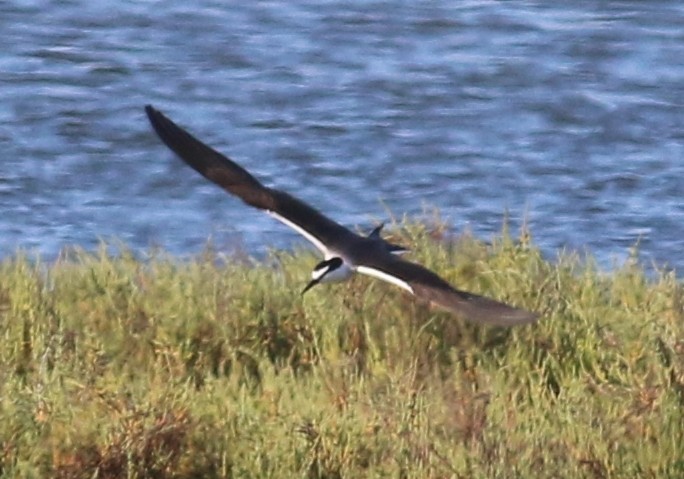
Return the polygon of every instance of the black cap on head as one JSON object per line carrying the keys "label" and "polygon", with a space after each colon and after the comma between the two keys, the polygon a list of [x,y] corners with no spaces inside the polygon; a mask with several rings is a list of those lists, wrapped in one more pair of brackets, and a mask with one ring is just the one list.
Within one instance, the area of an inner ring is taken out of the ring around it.
{"label": "black cap on head", "polygon": [[311,288],[323,280],[323,279],[329,272],[333,271],[342,266],[343,262],[341,258],[335,257],[322,261],[318,264],[317,264],[312,273],[312,279],[306,286],[302,292],[302,295]]}

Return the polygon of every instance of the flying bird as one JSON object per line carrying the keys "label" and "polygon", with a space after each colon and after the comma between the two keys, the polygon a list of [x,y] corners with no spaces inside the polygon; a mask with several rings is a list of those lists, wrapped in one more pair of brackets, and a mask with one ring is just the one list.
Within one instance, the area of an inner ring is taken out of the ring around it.
{"label": "flying bird", "polygon": [[186,163],[206,178],[249,205],[262,210],[304,236],[323,254],[324,260],[317,264],[313,270],[310,281],[301,294],[320,283],[343,281],[350,278],[356,272],[375,277],[393,284],[420,298],[436,305],[474,323],[504,326],[511,326],[533,322],[538,318],[538,314],[485,297],[456,289],[436,274],[420,265],[404,260],[398,256],[406,250],[384,240],[380,234],[383,225],[378,226],[367,236],[361,236],[334,221],[303,201],[285,192],[265,186],[246,170],[224,155],[202,142],[148,104],[145,109],[152,126],[162,141]]}

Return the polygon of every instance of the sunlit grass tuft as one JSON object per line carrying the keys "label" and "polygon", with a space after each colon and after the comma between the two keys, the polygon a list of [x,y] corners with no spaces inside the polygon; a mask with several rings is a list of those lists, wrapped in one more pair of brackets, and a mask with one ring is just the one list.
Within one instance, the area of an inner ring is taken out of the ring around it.
{"label": "sunlit grass tuft", "polygon": [[452,239],[444,226],[403,222],[388,229],[393,241],[412,247],[412,259],[428,266],[462,289],[484,294],[542,313],[539,324],[510,329],[477,327],[420,303],[396,287],[361,276],[346,284],[319,286],[303,297],[299,294],[317,260],[311,252],[275,252],[261,261],[219,255],[209,250],[192,260],[180,261],[158,251],[139,259],[122,245],[105,245],[94,253],[74,249],[48,265],[19,253],[0,264],[0,476],[74,478],[285,477],[331,478],[380,477],[430,478],[455,477],[678,477],[684,475],[684,288],[672,272],[647,274],[633,260],[612,272],[601,272],[592,260],[564,254],[548,262],[525,230],[515,239],[505,231],[488,245],[467,235]]}

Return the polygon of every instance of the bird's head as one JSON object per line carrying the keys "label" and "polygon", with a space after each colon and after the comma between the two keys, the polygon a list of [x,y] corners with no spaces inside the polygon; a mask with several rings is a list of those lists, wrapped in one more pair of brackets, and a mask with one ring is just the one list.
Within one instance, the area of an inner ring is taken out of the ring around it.
{"label": "bird's head", "polygon": [[342,281],[348,278],[352,272],[348,265],[339,257],[332,257],[334,258],[327,259],[317,264],[311,274],[312,280],[307,285],[302,292],[302,295],[312,287],[319,283]]}

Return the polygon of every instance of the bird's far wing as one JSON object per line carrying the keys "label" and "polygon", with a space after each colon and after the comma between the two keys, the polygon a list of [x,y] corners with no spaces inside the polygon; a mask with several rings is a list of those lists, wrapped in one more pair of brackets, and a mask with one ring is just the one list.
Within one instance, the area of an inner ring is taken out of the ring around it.
{"label": "bird's far wing", "polygon": [[345,237],[356,236],[351,231],[328,218],[314,208],[284,192],[265,187],[260,182],[244,169],[224,155],[203,143],[150,105],[146,105],[145,110],[150,122],[161,140],[185,162],[202,175],[228,192],[238,197],[249,205],[266,211],[274,217],[297,231],[304,236],[326,255],[330,254],[327,245]]}
{"label": "bird's far wing", "polygon": [[267,209],[271,200],[269,192],[263,185],[244,169],[223,155],[197,139],[150,105],[146,105],[145,110],[150,122],[160,139],[186,163],[206,178],[218,185],[230,193],[242,199],[245,203],[258,208]]}
{"label": "bird's far wing", "polygon": [[455,289],[450,284],[433,272],[417,264],[402,260],[393,255],[382,255],[382,258],[369,257],[364,259],[363,264],[357,266],[357,271],[390,282],[407,290],[417,297],[429,301],[474,323],[503,326],[510,326],[529,323],[538,319],[538,315],[523,309],[514,307],[486,297]]}

